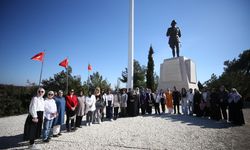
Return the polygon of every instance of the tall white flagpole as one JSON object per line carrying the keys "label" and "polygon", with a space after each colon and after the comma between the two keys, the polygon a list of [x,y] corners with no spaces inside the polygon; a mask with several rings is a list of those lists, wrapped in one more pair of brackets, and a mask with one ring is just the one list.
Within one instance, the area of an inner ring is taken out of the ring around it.
{"label": "tall white flagpole", "polygon": [[43,70],[44,63],[45,57],[45,51],[44,49],[44,54],[42,62],[40,74],[39,81],[39,87],[41,87],[41,82]]}
{"label": "tall white flagpole", "polygon": [[66,71],[67,74],[66,79],[66,96],[68,93],[68,73],[69,75],[68,70],[68,66],[67,64]]}
{"label": "tall white flagpole", "polygon": [[[68,90],[69,92],[68,87],[68,77],[69,71],[68,70],[69,62],[68,63],[65,69],[66,69],[67,76],[66,77],[66,95],[68,95]],[[68,62],[69,61],[68,57],[66,58]]]}
{"label": "tall white flagpole", "polygon": [[128,68],[127,85],[127,89],[131,88],[132,90],[133,88],[133,84],[134,68],[134,61],[133,63],[134,55],[134,0],[130,0],[130,10],[129,27],[129,39],[128,56]]}

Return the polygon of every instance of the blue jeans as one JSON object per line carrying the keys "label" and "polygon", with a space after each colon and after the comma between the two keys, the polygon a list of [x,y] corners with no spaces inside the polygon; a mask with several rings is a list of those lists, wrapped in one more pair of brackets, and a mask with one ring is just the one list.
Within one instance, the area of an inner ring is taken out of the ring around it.
{"label": "blue jeans", "polygon": [[49,120],[46,118],[44,119],[43,130],[43,140],[44,140],[48,139],[51,134],[51,129],[53,121],[53,119]]}

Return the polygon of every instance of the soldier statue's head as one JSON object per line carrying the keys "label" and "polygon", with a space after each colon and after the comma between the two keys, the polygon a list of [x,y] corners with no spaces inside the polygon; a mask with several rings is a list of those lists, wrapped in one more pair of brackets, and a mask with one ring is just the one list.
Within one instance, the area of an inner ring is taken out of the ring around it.
{"label": "soldier statue's head", "polygon": [[173,27],[177,24],[175,20],[174,19],[171,23],[172,28]]}

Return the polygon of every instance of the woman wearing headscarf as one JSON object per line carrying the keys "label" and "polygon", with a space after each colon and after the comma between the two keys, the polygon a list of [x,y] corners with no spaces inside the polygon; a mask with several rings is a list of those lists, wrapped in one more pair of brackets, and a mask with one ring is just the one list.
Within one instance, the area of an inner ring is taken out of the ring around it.
{"label": "woman wearing headscarf", "polygon": [[211,110],[211,119],[219,121],[222,117],[221,114],[219,106],[219,102],[220,102],[218,93],[215,88],[212,88],[210,96]]}
{"label": "woman wearing headscarf", "polygon": [[45,142],[49,142],[53,120],[57,115],[57,109],[55,101],[53,98],[54,97],[54,93],[53,91],[49,91],[47,97],[44,102],[44,116],[43,133],[43,141]]}
{"label": "woman wearing headscarf", "polygon": [[29,113],[25,123],[24,130],[24,140],[29,140],[30,146],[28,147],[35,149],[36,149],[36,145],[34,143],[35,139],[40,138],[41,133],[42,129],[43,118],[44,106],[44,99],[43,97],[45,93],[45,91],[43,88],[39,88],[37,91],[37,95],[33,97],[30,103],[29,108]]}
{"label": "woman wearing headscarf", "polygon": [[138,115],[137,112],[138,114],[138,104],[137,99],[138,101],[135,90],[131,90],[130,94],[129,92],[130,96],[127,97],[129,97],[128,102],[129,100],[128,105],[128,116],[130,117],[134,117]]}
{"label": "woman wearing headscarf", "polygon": [[53,126],[54,124],[53,129],[53,137],[57,137],[61,135],[61,127],[63,124],[64,123],[65,109],[66,104],[65,99],[63,96],[63,91],[61,90],[58,91],[58,96],[54,97],[57,108],[57,110],[58,116],[54,119]]}
{"label": "woman wearing headscarf", "polygon": [[231,93],[229,95],[229,101],[228,99],[229,105],[229,122],[230,120],[233,124],[237,125],[241,125],[245,124],[244,118],[242,110],[243,103],[242,101],[242,97],[235,88],[232,88]]}
{"label": "woman wearing headscarf", "polygon": [[82,119],[85,114],[85,96],[83,95],[83,91],[80,91],[79,95],[77,99],[78,101],[78,105],[76,111],[76,120],[75,127],[77,128],[81,128],[81,125]]}
{"label": "woman wearing headscarf", "polygon": [[200,107],[201,101],[201,94],[199,90],[198,89],[194,89],[194,94],[193,98],[194,108],[193,113],[196,114],[197,117],[201,117],[202,116],[202,112]]}

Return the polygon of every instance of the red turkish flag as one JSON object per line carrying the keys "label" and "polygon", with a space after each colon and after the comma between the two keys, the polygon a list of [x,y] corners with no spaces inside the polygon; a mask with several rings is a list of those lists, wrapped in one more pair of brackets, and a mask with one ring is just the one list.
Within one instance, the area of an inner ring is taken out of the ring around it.
{"label": "red turkish flag", "polygon": [[88,65],[88,71],[91,71],[92,69],[92,67],[89,63]]}
{"label": "red turkish flag", "polygon": [[60,61],[59,65],[66,68],[67,66],[68,68],[68,59],[67,58],[65,59],[61,62]]}
{"label": "red turkish flag", "polygon": [[43,61],[44,55],[46,53],[43,52],[41,52],[37,54],[30,59],[38,61]]}

